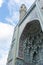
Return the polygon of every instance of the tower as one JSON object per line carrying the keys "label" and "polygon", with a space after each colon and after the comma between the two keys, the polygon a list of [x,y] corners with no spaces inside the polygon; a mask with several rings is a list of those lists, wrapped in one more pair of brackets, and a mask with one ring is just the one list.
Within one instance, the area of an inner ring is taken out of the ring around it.
{"label": "tower", "polygon": [[27,11],[27,9],[25,5],[26,4],[22,4],[19,11],[20,13],[20,22],[22,20]]}

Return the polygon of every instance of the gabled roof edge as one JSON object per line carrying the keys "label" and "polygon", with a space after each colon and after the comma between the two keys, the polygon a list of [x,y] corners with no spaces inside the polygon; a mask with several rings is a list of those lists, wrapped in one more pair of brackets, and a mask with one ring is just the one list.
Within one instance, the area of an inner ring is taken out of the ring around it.
{"label": "gabled roof edge", "polygon": [[18,26],[20,26],[20,25],[27,17],[35,7],[36,5],[36,0],[30,7],[27,12],[26,14],[20,22],[19,20]]}

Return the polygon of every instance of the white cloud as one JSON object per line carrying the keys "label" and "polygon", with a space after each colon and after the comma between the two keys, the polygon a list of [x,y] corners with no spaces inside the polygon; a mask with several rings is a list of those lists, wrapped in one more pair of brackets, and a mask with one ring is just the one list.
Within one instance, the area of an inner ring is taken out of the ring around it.
{"label": "white cloud", "polygon": [[0,65],[6,65],[8,54],[8,53],[2,50],[0,51],[2,55],[2,58],[0,58]]}
{"label": "white cloud", "polygon": [[9,33],[11,35],[12,34],[11,31],[13,31],[13,26],[11,26],[7,24],[0,23],[0,39],[5,37],[9,36]]}
{"label": "white cloud", "polygon": [[13,22],[12,18],[6,17],[5,20],[15,26],[15,24]]}
{"label": "white cloud", "polygon": [[5,0],[0,0],[0,7],[1,7],[4,1]]}
{"label": "white cloud", "polygon": [[14,6],[15,0],[9,0],[8,5],[8,7],[10,15],[11,15],[12,11],[13,13],[14,8],[15,4]]}
{"label": "white cloud", "polygon": [[[25,3],[24,4],[29,8],[31,5],[35,0],[21,0],[23,1],[19,0],[9,0],[8,5],[8,7],[11,15],[12,10],[14,10],[14,8],[15,4],[19,5],[17,7],[19,6],[20,8],[21,4]],[[15,9],[16,9],[16,8],[15,7]]]}
{"label": "white cloud", "polygon": [[[19,12],[13,12],[12,16],[10,17],[6,17],[5,19],[6,21],[11,23],[11,24],[15,26],[15,24],[17,24],[18,20],[19,22]],[[15,22],[16,22],[16,23],[15,23]]]}
{"label": "white cloud", "polygon": [[0,61],[0,65],[6,65],[7,57],[7,55],[4,55],[2,59]]}
{"label": "white cloud", "polygon": [[19,21],[19,12],[13,12],[12,18],[13,22],[15,19],[15,21]]}
{"label": "white cloud", "polygon": [[16,3],[20,3],[20,0],[15,0]]}
{"label": "white cloud", "polygon": [[12,39],[14,28],[13,26],[6,24],[4,24],[0,22],[0,65],[6,65],[6,64],[8,53]]}
{"label": "white cloud", "polygon": [[19,5],[23,3],[27,5],[27,4],[30,5],[36,0],[21,0],[23,1],[19,0],[15,0],[15,3],[19,4]]}

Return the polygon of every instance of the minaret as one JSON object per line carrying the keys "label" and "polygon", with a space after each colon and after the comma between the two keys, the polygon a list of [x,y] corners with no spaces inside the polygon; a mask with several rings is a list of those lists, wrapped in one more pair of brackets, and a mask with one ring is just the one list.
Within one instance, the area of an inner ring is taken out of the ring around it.
{"label": "minaret", "polygon": [[25,15],[27,11],[27,9],[25,5],[26,4],[22,4],[19,11],[20,13],[20,18],[19,16],[20,20],[18,21],[21,21]]}

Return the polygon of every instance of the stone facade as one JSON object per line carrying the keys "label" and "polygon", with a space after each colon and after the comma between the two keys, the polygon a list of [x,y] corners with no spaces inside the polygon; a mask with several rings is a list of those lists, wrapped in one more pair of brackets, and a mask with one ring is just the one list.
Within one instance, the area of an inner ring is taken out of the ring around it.
{"label": "stone facade", "polygon": [[[20,18],[19,22],[15,28],[12,40],[12,42],[8,57],[7,61],[7,65],[43,65],[43,16],[41,6],[40,8],[41,4],[39,3],[43,2],[42,0],[40,0],[42,1],[38,0],[34,2],[28,11],[27,10],[25,5],[23,3],[20,9]],[[42,6],[43,8],[43,5]]]}

